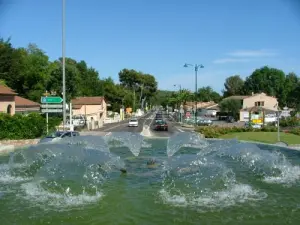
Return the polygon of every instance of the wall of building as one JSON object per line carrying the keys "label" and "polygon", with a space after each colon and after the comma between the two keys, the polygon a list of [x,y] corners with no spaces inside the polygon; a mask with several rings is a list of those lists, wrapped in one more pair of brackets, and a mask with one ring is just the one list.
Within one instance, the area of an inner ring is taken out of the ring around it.
{"label": "wall of building", "polygon": [[1,96],[0,94],[0,112],[5,113],[7,113],[8,106],[11,105],[11,115],[14,115],[15,113],[15,105],[14,96]]}
{"label": "wall of building", "polygon": [[268,96],[264,94],[259,94],[261,95],[255,95],[250,97],[243,100],[243,109],[247,108],[251,108],[255,106],[255,102],[262,102],[264,103],[262,107],[268,109],[272,110],[277,111],[278,106],[278,102],[276,98],[269,96]]}
{"label": "wall of building", "polygon": [[107,109],[106,104],[103,100],[103,104],[101,105],[84,105],[79,109],[73,109],[72,112],[74,116],[77,115],[84,115],[86,118],[88,125],[91,129],[95,129],[99,127],[103,126],[104,121],[107,116]]}

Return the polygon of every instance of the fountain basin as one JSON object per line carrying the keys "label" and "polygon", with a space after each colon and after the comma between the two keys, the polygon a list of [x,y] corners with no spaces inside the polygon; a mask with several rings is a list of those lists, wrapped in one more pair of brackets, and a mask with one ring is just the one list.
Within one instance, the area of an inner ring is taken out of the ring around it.
{"label": "fountain basin", "polygon": [[[213,224],[271,224],[274,220],[279,224],[298,224],[300,220],[300,195],[299,191],[300,183],[300,152],[281,147],[260,144],[242,143],[235,140],[213,141],[208,141],[208,145],[192,146],[187,143],[179,143],[185,145],[175,151],[172,156],[168,156],[167,152],[169,140],[165,139],[145,138],[137,157],[129,150],[130,144],[109,146],[109,152],[100,150],[106,155],[109,153],[111,157],[104,160],[102,154],[97,152],[97,149],[87,150],[81,154],[80,146],[75,147],[71,146],[63,158],[58,158],[54,161],[44,162],[33,168],[32,159],[36,160],[35,153],[27,155],[30,167],[18,156],[12,160],[6,155],[0,156],[0,214],[4,219],[3,224],[38,224],[42,221],[52,224],[167,224],[206,224],[208,221]],[[115,162],[114,156],[118,156],[125,164],[127,173],[122,173],[112,166]],[[93,139],[89,138],[89,146],[100,146],[98,139],[93,145]],[[155,158],[156,167],[149,167],[146,163]],[[65,142],[65,146],[60,146],[63,153],[68,148]],[[98,160],[101,165],[100,169],[94,167]],[[111,164],[105,164],[109,159],[113,159]],[[30,173],[24,173],[23,168]],[[51,150],[51,145],[46,148]],[[25,151],[34,150],[29,148]]]}

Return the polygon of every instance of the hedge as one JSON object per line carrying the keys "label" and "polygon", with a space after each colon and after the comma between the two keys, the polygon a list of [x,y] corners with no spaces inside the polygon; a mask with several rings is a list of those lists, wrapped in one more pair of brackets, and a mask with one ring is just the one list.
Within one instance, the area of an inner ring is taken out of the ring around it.
{"label": "hedge", "polygon": [[[45,118],[41,115],[37,113],[33,113],[25,115],[17,114],[13,116],[6,114],[0,113],[0,140],[7,139],[11,140],[28,139],[32,139],[40,137],[46,134],[46,122]],[[55,118],[49,117],[49,131],[55,130],[55,127],[59,125],[61,119],[54,117]]]}
{"label": "hedge", "polygon": [[277,127],[271,126],[266,126],[261,129],[256,129],[249,127],[250,128],[242,127],[225,127],[211,126],[207,126],[205,127],[200,127],[196,129],[196,131],[202,133],[205,137],[206,138],[217,138],[221,136],[229,133],[244,132],[275,132],[277,131]]}
{"label": "hedge", "polygon": [[280,126],[283,127],[290,127],[299,126],[300,124],[300,119],[296,117],[286,117],[288,118],[284,118],[280,119]]}

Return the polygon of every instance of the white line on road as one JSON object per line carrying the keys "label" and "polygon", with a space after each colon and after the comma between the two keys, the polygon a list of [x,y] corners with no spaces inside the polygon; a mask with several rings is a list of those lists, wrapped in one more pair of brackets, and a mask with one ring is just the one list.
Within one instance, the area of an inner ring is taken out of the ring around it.
{"label": "white line on road", "polygon": [[177,127],[175,128],[181,132],[183,132],[185,131]]}
{"label": "white line on road", "polygon": [[117,125],[103,130],[102,132],[106,132],[112,129],[119,127],[123,125],[126,125],[124,124],[119,124]]}

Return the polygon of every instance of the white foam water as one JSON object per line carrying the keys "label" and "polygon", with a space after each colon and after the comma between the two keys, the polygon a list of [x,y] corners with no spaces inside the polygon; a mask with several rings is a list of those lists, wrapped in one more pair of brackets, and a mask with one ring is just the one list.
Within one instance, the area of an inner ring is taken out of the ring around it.
{"label": "white foam water", "polygon": [[86,193],[83,190],[82,194],[77,195],[73,195],[69,193],[68,189],[66,189],[65,193],[52,193],[43,189],[40,184],[40,183],[31,182],[29,183],[25,183],[21,185],[22,190],[23,190],[25,195],[20,196],[27,200],[34,203],[34,204],[38,204],[43,207],[54,206],[52,207],[64,208],[72,206],[78,206],[97,202],[103,197],[103,193],[100,191],[96,191],[95,195],[90,195]]}
{"label": "white foam water", "polygon": [[183,147],[190,147],[199,148],[203,148],[208,146],[208,142],[206,140],[202,139],[198,133],[185,132],[182,132],[178,133],[169,138],[167,144],[167,154],[169,157],[174,155],[177,152]]}
{"label": "white foam water", "polygon": [[227,188],[226,190],[218,191],[207,193],[203,195],[198,195],[193,193],[183,194],[172,194],[167,190],[163,188],[158,192],[164,204],[170,204],[174,206],[187,207],[197,207],[197,209],[202,208],[202,210],[213,208],[223,208],[250,201],[257,201],[265,199],[268,195],[264,192],[260,192],[254,189],[250,185],[244,184],[235,184]]}
{"label": "white foam water", "polygon": [[[105,136],[104,137],[109,146],[115,147],[122,147],[120,146],[128,147],[128,148],[132,153],[134,156],[138,156],[140,153],[141,147],[142,149],[143,136],[138,133],[126,132],[114,132],[110,134]],[[116,143],[117,141],[117,146],[116,145],[115,141]]]}

